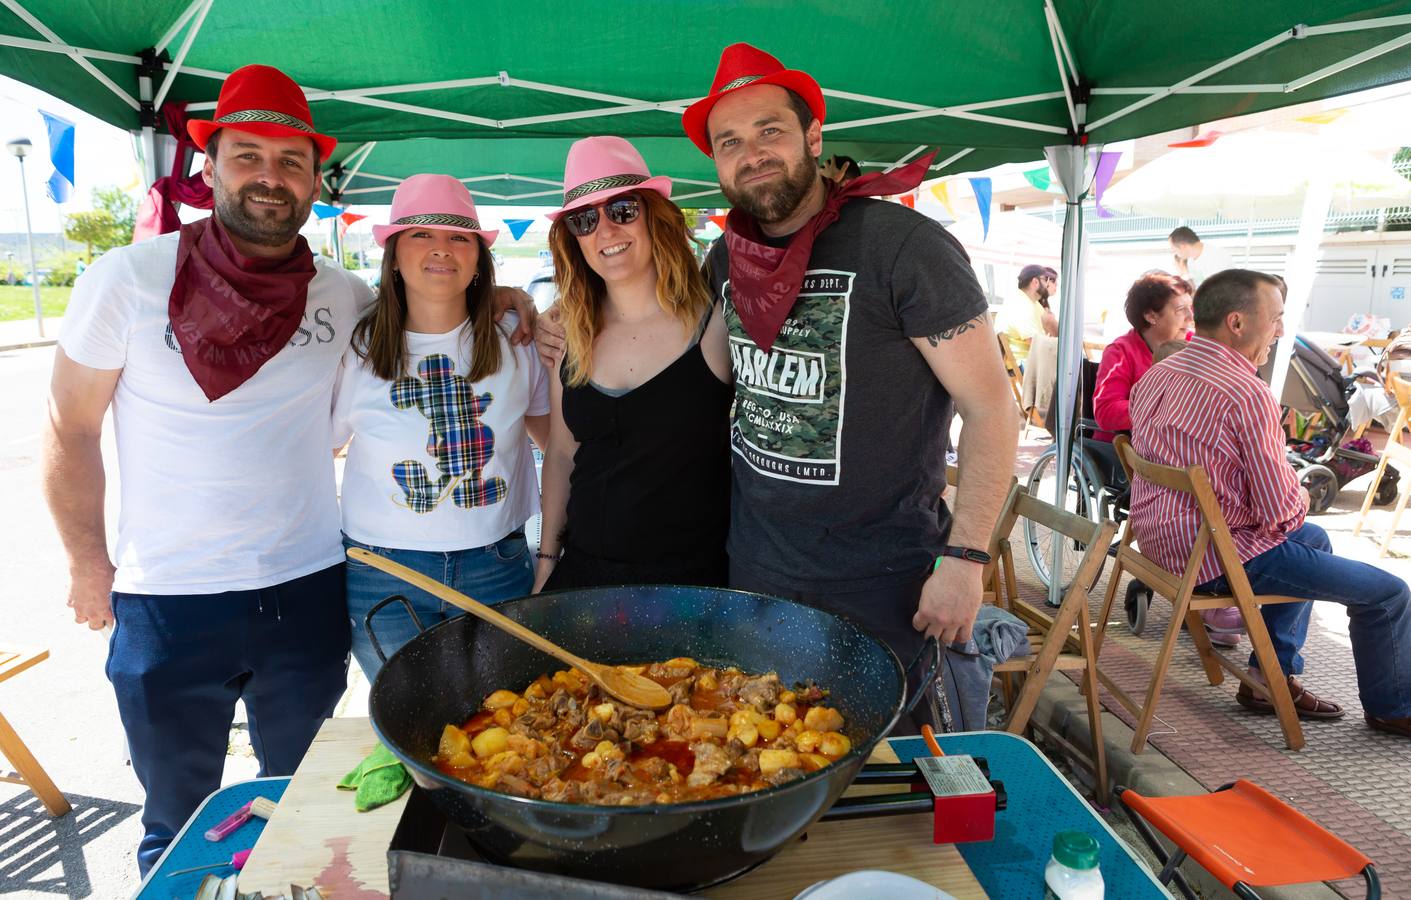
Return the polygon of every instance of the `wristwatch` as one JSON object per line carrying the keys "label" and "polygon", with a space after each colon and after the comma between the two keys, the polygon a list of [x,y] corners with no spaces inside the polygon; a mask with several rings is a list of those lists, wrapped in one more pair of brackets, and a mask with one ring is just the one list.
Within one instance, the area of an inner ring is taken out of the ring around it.
{"label": "wristwatch", "polygon": [[939,567],[941,559],[948,556],[984,565],[989,564],[993,558],[988,552],[972,548],[951,546],[947,545],[940,550],[941,556],[937,558],[935,568]]}

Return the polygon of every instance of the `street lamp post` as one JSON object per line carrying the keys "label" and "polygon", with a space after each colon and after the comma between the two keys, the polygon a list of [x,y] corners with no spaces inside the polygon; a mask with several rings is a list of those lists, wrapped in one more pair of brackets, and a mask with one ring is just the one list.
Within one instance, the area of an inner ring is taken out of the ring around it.
{"label": "street lamp post", "polygon": [[33,291],[35,314],[39,337],[44,338],[44,328],[41,297],[28,202],[27,189],[24,173],[24,160],[31,150],[33,144],[25,137],[16,137],[7,142],[6,149],[17,158],[20,168],[20,173],[30,265],[30,278]]}

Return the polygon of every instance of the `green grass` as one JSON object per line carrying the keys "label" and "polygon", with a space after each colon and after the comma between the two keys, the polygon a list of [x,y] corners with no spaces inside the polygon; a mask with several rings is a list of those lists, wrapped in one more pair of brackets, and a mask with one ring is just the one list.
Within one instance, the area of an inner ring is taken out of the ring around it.
{"label": "green grass", "polygon": [[[32,288],[26,285],[22,286],[0,285],[0,321],[10,321],[32,319],[34,315],[34,305]],[[55,287],[41,286],[41,298],[43,313],[46,318],[60,317],[64,315],[72,291],[72,287]]]}

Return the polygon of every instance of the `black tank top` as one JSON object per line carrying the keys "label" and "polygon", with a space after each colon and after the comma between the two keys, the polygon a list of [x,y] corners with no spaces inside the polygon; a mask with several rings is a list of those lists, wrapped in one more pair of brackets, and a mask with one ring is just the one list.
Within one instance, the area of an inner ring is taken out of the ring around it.
{"label": "black tank top", "polygon": [[670,571],[693,572],[723,561],[729,518],[729,408],[735,391],[710,370],[698,340],[652,379],[617,397],[592,384],[563,388],[563,419],[579,445],[574,458],[567,509],[565,556],[586,555],[608,563],[640,564],[657,581],[669,577]]}

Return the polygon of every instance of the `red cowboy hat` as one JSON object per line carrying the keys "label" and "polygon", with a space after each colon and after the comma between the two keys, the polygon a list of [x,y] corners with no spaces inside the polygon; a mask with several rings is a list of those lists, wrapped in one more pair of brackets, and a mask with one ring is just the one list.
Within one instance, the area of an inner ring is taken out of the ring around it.
{"label": "red cowboy hat", "polygon": [[276,68],[262,65],[248,65],[234,71],[222,85],[213,121],[191,120],[187,123],[188,133],[200,148],[206,147],[213,133],[224,126],[267,137],[309,137],[317,145],[321,160],[328,160],[337,144],[337,139],[315,132],[308,104],[301,89],[291,78]]}
{"label": "red cowboy hat", "polygon": [[786,69],[780,61],[771,55],[746,43],[735,43],[723,51],[710,91],[707,96],[689,106],[683,116],[683,126],[686,134],[706,156],[713,156],[707,133],[707,120],[712,107],[727,93],[749,86],[774,84],[785,88],[801,96],[820,123],[824,121],[826,108],[822,92],[816,81],[805,72]]}

